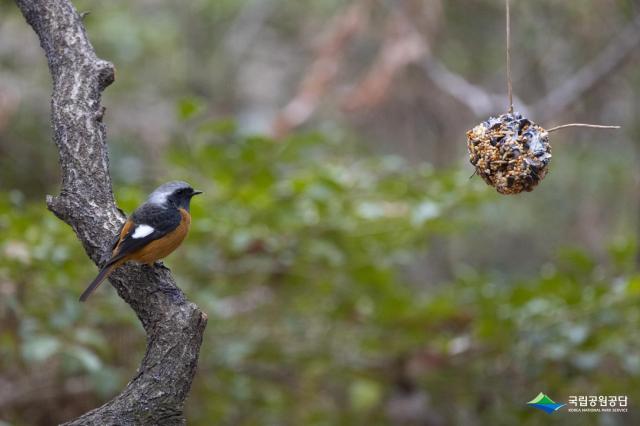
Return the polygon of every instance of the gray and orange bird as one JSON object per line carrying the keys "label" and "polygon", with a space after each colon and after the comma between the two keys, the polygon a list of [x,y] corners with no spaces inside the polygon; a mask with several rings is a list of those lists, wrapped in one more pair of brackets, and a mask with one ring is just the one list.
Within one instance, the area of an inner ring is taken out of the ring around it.
{"label": "gray and orange bird", "polygon": [[80,297],[80,301],[85,301],[94,290],[117,268],[128,261],[151,265],[155,262],[171,254],[184,240],[188,232],[191,220],[190,212],[190,202],[192,197],[203,192],[195,190],[187,183],[180,181],[174,181],[162,185],[152,192],[145,203],[138,207],[122,226],[119,237],[115,243],[111,257]]}

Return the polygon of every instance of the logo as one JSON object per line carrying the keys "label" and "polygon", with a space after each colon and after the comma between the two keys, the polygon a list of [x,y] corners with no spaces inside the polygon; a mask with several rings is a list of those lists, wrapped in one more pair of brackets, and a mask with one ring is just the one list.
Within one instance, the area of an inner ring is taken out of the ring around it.
{"label": "logo", "polygon": [[557,403],[550,398],[546,395],[544,393],[540,392],[535,398],[527,403],[528,405],[541,410],[549,414],[553,413],[567,404]]}

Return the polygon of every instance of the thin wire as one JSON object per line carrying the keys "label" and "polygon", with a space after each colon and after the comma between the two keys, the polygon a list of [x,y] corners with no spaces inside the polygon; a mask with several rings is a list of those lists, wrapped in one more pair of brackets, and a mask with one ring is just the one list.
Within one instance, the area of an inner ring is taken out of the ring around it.
{"label": "thin wire", "polygon": [[590,128],[609,129],[617,129],[621,128],[620,126],[610,125],[601,125],[581,123],[568,123],[570,124],[566,124],[553,127],[549,129],[547,129],[547,132],[551,132],[565,128],[570,127],[586,127]]}
{"label": "thin wire", "polygon": [[513,107],[512,83],[511,68],[511,56],[510,25],[510,0],[506,0],[506,24],[507,64],[507,83],[509,103],[509,113],[513,113],[514,108]]}

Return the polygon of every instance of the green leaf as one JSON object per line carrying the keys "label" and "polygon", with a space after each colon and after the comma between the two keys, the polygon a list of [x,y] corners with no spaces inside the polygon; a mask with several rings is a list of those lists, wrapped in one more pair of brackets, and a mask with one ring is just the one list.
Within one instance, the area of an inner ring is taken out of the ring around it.
{"label": "green leaf", "polygon": [[193,118],[201,112],[204,108],[203,102],[199,99],[194,97],[186,97],[178,101],[177,108],[178,117],[182,120],[185,121]]}
{"label": "green leaf", "polygon": [[102,363],[99,357],[94,353],[88,349],[80,346],[72,346],[65,350],[66,354],[77,360],[86,371],[97,371],[102,367]]}
{"label": "green leaf", "polygon": [[357,379],[350,384],[349,391],[349,395],[351,408],[355,411],[361,412],[370,410],[380,402],[382,395],[382,389],[380,383],[367,379]]}
{"label": "green leaf", "polygon": [[41,362],[47,359],[56,353],[61,348],[61,343],[57,338],[50,336],[35,336],[27,339],[22,348],[22,354],[24,359],[30,362]]}

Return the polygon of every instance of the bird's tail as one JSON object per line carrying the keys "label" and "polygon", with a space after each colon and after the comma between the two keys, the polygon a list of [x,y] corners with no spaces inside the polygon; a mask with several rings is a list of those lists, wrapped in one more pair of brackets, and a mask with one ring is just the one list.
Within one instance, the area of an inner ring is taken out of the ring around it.
{"label": "bird's tail", "polygon": [[86,301],[86,300],[91,294],[111,273],[114,269],[123,262],[113,262],[111,261],[101,269],[96,277],[90,284],[82,294],[79,300],[82,302]]}

